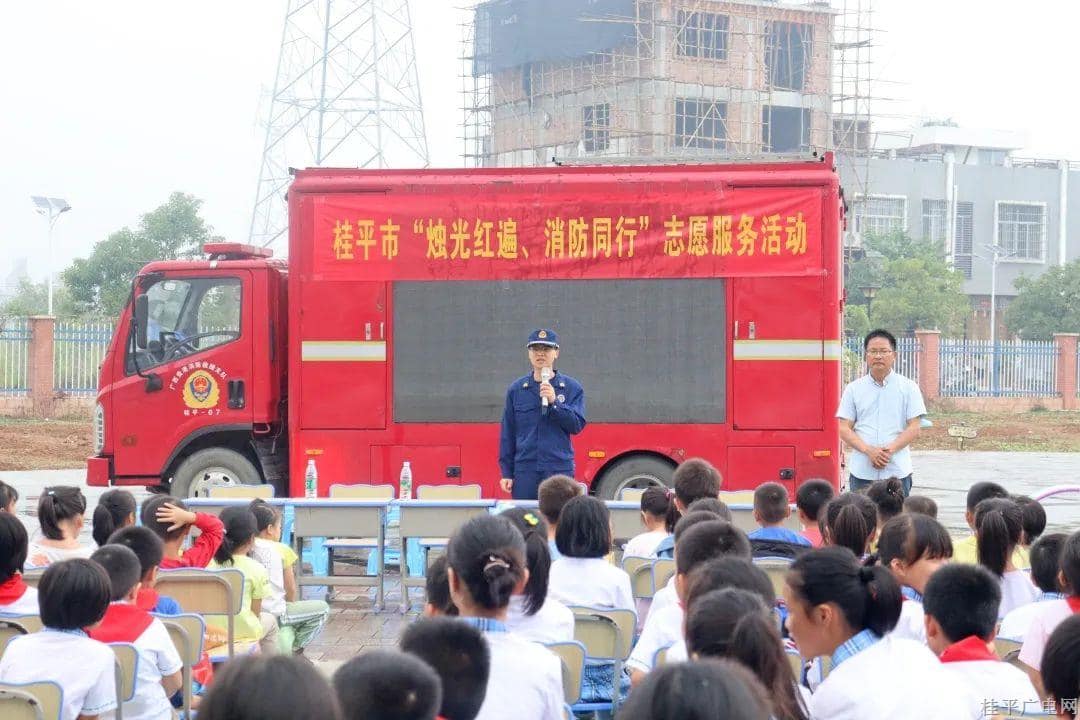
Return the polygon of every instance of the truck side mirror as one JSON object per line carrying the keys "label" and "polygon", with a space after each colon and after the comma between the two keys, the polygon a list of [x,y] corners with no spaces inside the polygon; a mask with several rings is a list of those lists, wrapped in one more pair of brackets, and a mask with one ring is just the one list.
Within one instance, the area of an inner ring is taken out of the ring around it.
{"label": "truck side mirror", "polygon": [[145,350],[148,346],[148,296],[144,293],[136,296],[134,303],[134,314],[133,318],[136,326],[136,348],[140,350]]}

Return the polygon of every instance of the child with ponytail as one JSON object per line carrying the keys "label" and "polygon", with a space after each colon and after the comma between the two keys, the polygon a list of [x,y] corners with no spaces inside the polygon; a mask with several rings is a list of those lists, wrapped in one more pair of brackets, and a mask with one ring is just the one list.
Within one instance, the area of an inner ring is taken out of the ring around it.
{"label": "child with ponytail", "polygon": [[[277,618],[262,608],[263,600],[270,596],[271,590],[268,573],[262,565],[248,556],[254,547],[258,529],[256,517],[248,507],[232,506],[224,509],[220,516],[225,532],[208,569],[236,568],[244,574],[243,597],[241,611],[234,616],[234,634],[237,641],[258,641],[262,653],[277,653]],[[207,625],[226,627],[227,619],[220,616],[206,616]]]}
{"label": "child with ponytail", "polygon": [[887,521],[881,529],[878,544],[878,560],[882,566],[888,569],[900,586],[904,601],[898,623],[892,635],[926,643],[926,633],[922,601],[926,585],[931,576],[952,557],[952,542],[947,530],[933,518],[920,514],[903,513]]}
{"label": "child with ponytail", "polygon": [[79,487],[67,486],[46,487],[39,499],[38,508],[38,516],[42,537],[35,538],[29,545],[28,564],[33,567],[44,567],[61,560],[76,558],[89,558],[94,549],[82,544],[79,539],[84,525],[84,515],[86,508],[86,500]]}
{"label": "child with ponytail", "polygon": [[462,619],[483,632],[490,651],[490,669],[486,693],[476,720],[555,720],[563,717],[563,692],[561,662],[554,654],[540,645],[514,635],[506,625],[512,594],[523,590],[528,580],[525,539],[506,517],[485,515],[473,518],[461,526],[450,539],[447,550],[450,593]]}
{"label": "child with ponytail", "polygon": [[135,524],[137,506],[134,496],[129,491],[118,489],[112,489],[102,494],[99,499],[92,518],[92,535],[98,547],[105,545],[110,537],[115,531]]}
{"label": "child with ponytail", "polygon": [[877,507],[865,494],[846,492],[829,501],[819,518],[820,528],[824,546],[846,547],[859,558],[866,558],[877,532]]}
{"label": "child with ponytail", "polygon": [[992,572],[1001,582],[1002,597],[998,611],[1000,620],[1012,610],[1035,601],[1039,593],[1028,574],[1015,565],[1015,551],[1020,544],[1023,532],[1023,520],[1021,507],[1014,501],[1006,498],[994,498],[981,501],[976,507],[974,518],[976,545],[978,563]]}
{"label": "child with ponytail", "polygon": [[535,511],[514,507],[500,513],[521,532],[525,541],[528,579],[521,592],[516,592],[511,597],[507,621],[508,630],[517,636],[540,643],[570,642],[574,640],[574,616],[568,607],[548,594],[548,585],[551,563],[550,553],[548,549],[546,523]]}

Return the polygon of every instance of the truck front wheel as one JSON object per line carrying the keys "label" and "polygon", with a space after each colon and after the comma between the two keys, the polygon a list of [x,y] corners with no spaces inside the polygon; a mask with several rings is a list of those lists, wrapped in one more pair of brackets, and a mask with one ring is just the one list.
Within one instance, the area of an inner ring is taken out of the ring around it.
{"label": "truck front wheel", "polygon": [[171,494],[179,498],[208,496],[211,487],[230,487],[261,484],[262,480],[259,471],[252,462],[241,453],[225,448],[207,448],[194,453],[184,460],[177,469],[172,479]]}
{"label": "truck front wheel", "polygon": [[623,490],[632,489],[645,489],[652,486],[663,487],[670,487],[674,468],[671,463],[654,456],[638,455],[623,458],[604,471],[594,492],[597,497],[607,500],[618,500]]}

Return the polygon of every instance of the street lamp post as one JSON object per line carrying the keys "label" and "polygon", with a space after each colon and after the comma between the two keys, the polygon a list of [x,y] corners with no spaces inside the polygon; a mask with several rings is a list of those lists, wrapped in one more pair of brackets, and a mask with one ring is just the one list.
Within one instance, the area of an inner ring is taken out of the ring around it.
{"label": "street lamp post", "polygon": [[996,334],[996,286],[997,268],[1000,261],[1005,258],[1012,257],[1014,253],[1006,250],[997,244],[987,244],[986,248],[991,254],[990,324],[990,336],[992,355],[991,391],[994,396],[998,394],[999,374],[999,355]]}
{"label": "street lamp post", "polygon": [[873,300],[880,286],[869,284],[859,288],[867,299],[867,316],[869,317]]}
{"label": "street lamp post", "polygon": [[53,227],[61,214],[72,209],[65,199],[41,196],[32,196],[31,199],[34,203],[36,212],[48,218],[48,275],[47,279],[48,297],[48,315],[53,316],[53,297],[54,293],[53,286],[54,263],[53,250]]}

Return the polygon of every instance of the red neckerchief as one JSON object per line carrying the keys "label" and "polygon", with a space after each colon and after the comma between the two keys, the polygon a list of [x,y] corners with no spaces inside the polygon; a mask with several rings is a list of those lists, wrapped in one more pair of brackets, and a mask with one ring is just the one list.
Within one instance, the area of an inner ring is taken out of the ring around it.
{"label": "red neckerchief", "polygon": [[1071,611],[1075,614],[1080,612],[1080,595],[1073,595],[1065,599]]}
{"label": "red neckerchief", "polygon": [[152,613],[158,604],[159,596],[153,588],[142,586],[138,592],[136,597],[135,606],[144,611]]}
{"label": "red neckerchief", "polygon": [[9,579],[0,584],[0,605],[9,605],[23,597],[29,587],[23,580],[21,574],[15,572]]}
{"label": "red neckerchief", "polygon": [[976,636],[970,636],[947,647],[940,656],[940,661],[944,663],[971,661],[999,661],[997,655],[989,649],[986,642]]}
{"label": "red neckerchief", "polygon": [[113,602],[109,606],[103,619],[99,626],[88,631],[91,638],[106,643],[118,642],[127,643],[133,643],[151,624],[154,619],[149,613],[135,605],[121,602]]}

